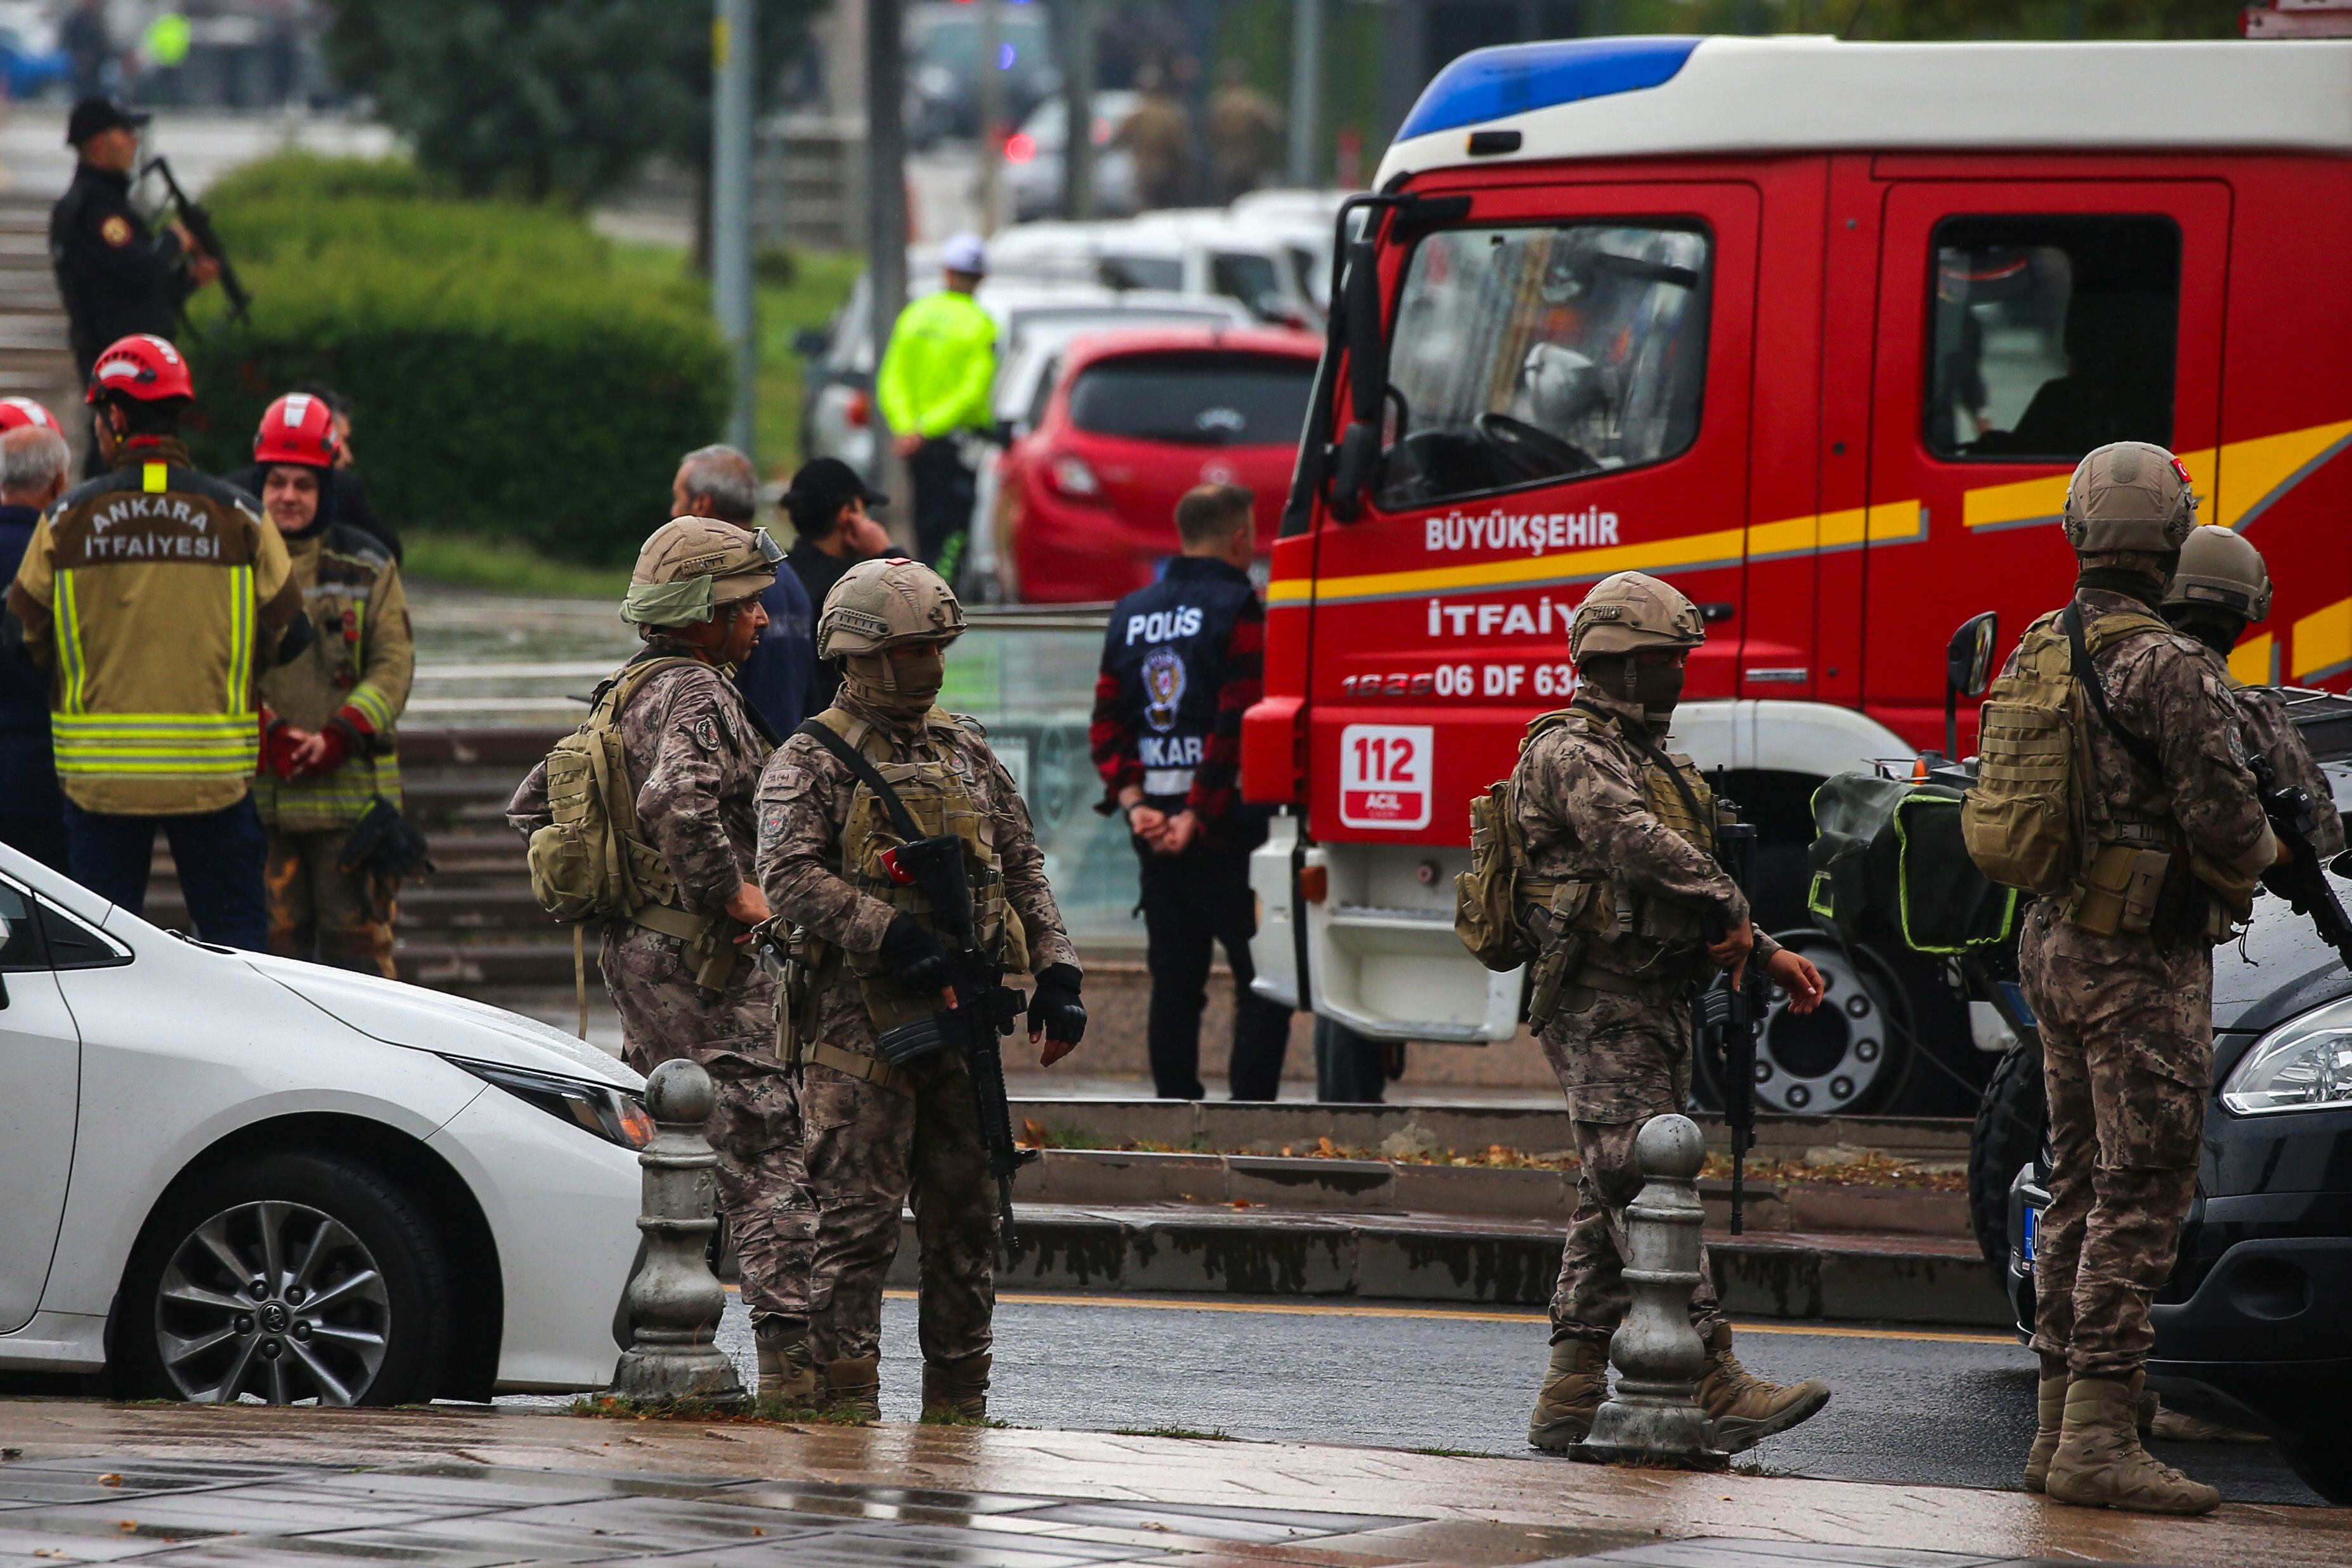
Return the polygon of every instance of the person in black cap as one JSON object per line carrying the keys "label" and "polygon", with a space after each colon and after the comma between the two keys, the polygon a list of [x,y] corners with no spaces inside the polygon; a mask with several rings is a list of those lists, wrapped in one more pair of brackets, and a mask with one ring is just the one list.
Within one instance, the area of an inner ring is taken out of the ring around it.
{"label": "person in black cap", "polygon": [[[867,484],[849,465],[836,458],[820,456],[798,469],[782,499],[798,537],[785,561],[806,589],[810,604],[821,613],[827,595],[840,577],[857,562],[889,553],[893,547],[888,533],[866,508],[887,505],[888,497]],[[814,667],[804,712],[814,715],[831,706],[842,677],[837,664],[817,663]]]}
{"label": "person in black cap", "polygon": [[69,340],[80,380],[86,384],[96,359],[110,345],[133,333],[173,337],[178,308],[189,293],[215,277],[218,265],[198,248],[185,227],[175,220],[154,233],[129,201],[131,178],[139,155],[139,129],[152,117],[105,97],[87,97],[73,106],[66,136],[79,160],[72,183],[52,210],[48,247],[59,291],[69,318]]}

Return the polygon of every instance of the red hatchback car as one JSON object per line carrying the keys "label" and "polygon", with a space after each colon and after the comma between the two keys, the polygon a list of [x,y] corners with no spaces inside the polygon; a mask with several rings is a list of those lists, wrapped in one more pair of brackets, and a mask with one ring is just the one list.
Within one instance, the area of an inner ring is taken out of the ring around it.
{"label": "red hatchback car", "polygon": [[1322,342],[1314,335],[1288,330],[1172,328],[1125,331],[1074,340],[1043,383],[1042,411],[999,460],[1001,524],[1018,599],[1034,604],[1111,601],[1151,581],[1179,547],[1172,512],[1180,496],[1202,483],[1235,483],[1254,490],[1260,550],[1270,548],[1292,473]]}

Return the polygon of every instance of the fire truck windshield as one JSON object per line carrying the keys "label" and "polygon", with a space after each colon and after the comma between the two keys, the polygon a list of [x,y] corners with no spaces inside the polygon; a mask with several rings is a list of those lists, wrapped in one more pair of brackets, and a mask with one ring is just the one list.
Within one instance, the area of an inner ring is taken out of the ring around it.
{"label": "fire truck windshield", "polygon": [[1388,507],[1416,506],[1619,469],[1669,458],[1692,444],[1698,428],[1706,356],[1708,237],[1696,228],[1583,224],[1438,230],[1419,241],[1408,267],[1392,336],[1390,402],[1379,500]]}

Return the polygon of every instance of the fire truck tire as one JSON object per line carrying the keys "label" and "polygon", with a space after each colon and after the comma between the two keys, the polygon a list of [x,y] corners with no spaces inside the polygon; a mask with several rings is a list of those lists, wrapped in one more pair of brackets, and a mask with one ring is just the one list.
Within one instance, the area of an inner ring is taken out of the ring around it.
{"label": "fire truck tire", "polygon": [[[1907,990],[1880,959],[1866,948],[1845,948],[1823,932],[1803,929],[1774,934],[1783,945],[1804,955],[1821,969],[1827,991],[1821,1008],[1808,1019],[1788,1013],[1784,999],[1776,999],[1758,1042],[1757,1109],[1762,1113],[1808,1115],[1881,1113],[1900,1104],[1913,1079],[1916,1055],[1914,1011]],[[1713,1068],[1701,1052],[1695,1091],[1702,1107],[1717,1110],[1723,1102]]]}
{"label": "fire truck tire", "polygon": [[2010,1257],[2009,1208],[2011,1188],[2019,1170],[2039,1155],[2046,1139],[2047,1114],[2039,1042],[2026,1041],[2002,1054],[1982,1092],[1974,1121],[1969,1148],[1969,1193],[1971,1225],[1986,1260],[2005,1270]]}

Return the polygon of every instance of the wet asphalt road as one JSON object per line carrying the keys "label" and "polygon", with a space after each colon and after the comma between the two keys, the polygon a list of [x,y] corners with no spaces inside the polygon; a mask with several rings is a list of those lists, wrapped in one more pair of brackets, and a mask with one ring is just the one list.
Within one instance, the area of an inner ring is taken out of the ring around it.
{"label": "wet asphalt road", "polygon": [[[998,1305],[992,1416],[1024,1428],[1181,1428],[1244,1439],[1345,1443],[1537,1458],[1525,1447],[1525,1420],[1548,1354],[1541,1316],[1391,1306],[1119,1298],[1004,1296]],[[1752,1373],[1781,1382],[1820,1376],[1833,1386],[1832,1403],[1810,1423],[1765,1443],[1737,1462],[1780,1473],[1877,1481],[2012,1488],[2033,1427],[2034,1362],[2015,1342],[1975,1333],[1748,1325],[1739,1331],[1739,1354]],[[2162,1458],[2240,1501],[2321,1505],[2268,1446],[2159,1445]],[[894,1291],[886,1307],[882,1402],[887,1419],[911,1420],[919,1415],[920,1366],[913,1300]],[[754,1372],[748,1323],[732,1294],[721,1338],[751,1382]]]}

